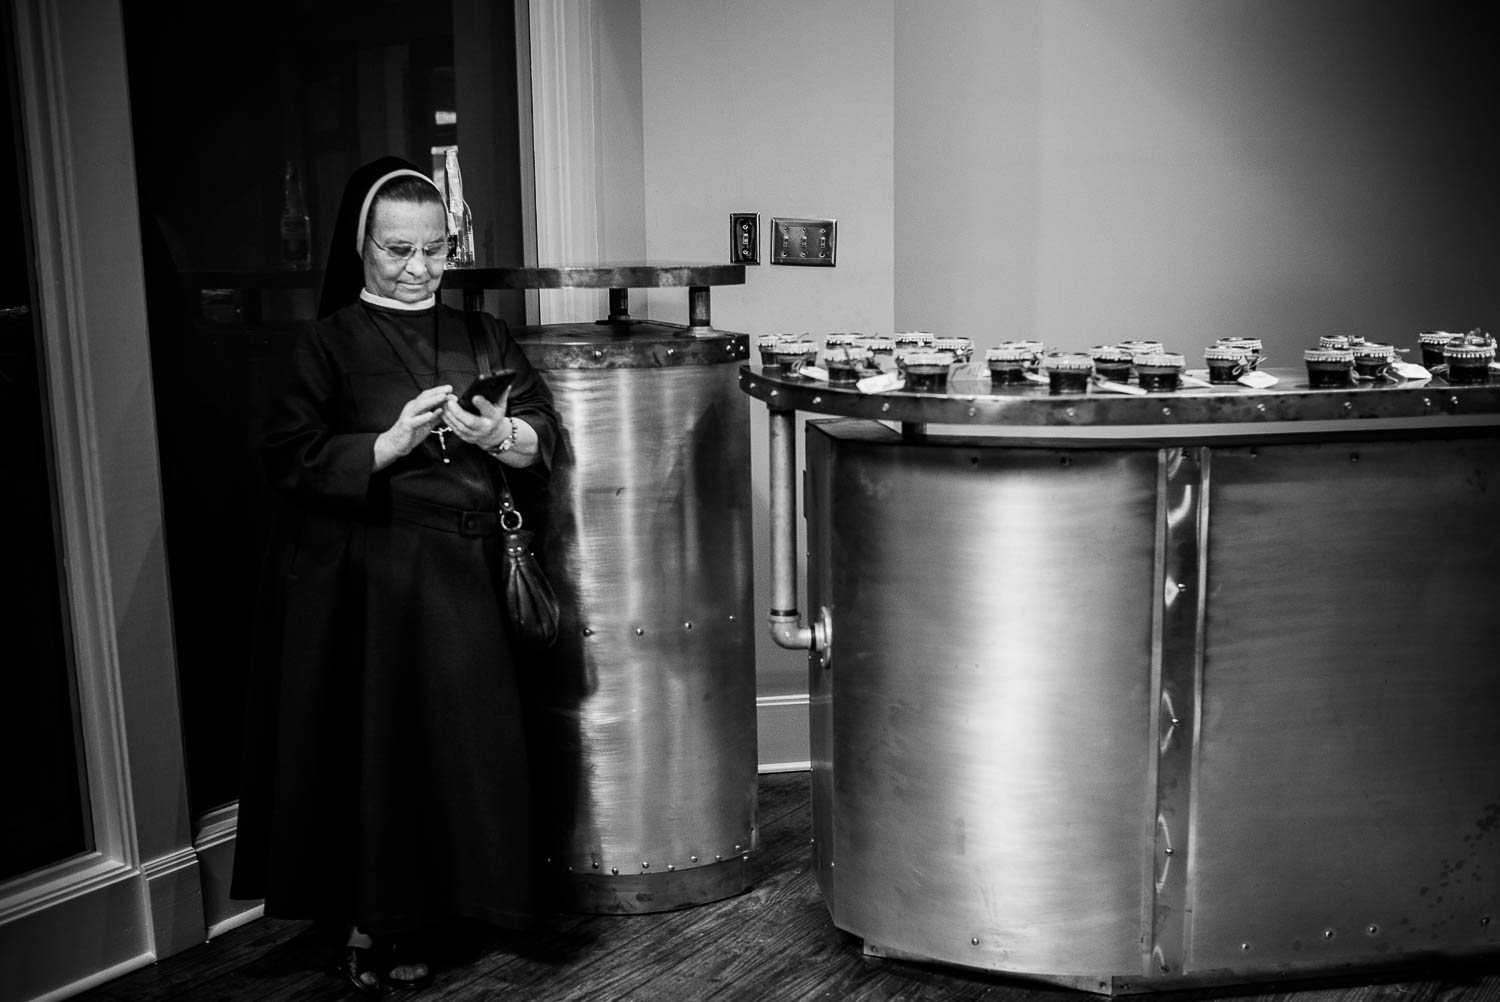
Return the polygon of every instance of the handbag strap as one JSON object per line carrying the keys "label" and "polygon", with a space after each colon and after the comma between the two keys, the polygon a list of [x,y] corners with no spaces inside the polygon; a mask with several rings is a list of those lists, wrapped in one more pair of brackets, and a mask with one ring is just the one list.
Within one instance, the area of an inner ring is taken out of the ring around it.
{"label": "handbag strap", "polygon": [[[495,484],[502,528],[508,531],[521,529],[523,519],[515,504],[501,463],[497,460],[490,464],[492,480],[499,474]],[[487,337],[483,329],[479,311],[465,311],[466,328],[472,352],[480,375],[489,374],[492,370]],[[514,524],[508,524],[507,515],[514,515]]]}

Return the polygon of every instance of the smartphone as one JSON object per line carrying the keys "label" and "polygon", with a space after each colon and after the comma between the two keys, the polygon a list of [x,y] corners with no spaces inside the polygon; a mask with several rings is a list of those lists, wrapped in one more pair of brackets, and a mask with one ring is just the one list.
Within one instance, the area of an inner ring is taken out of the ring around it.
{"label": "smartphone", "polygon": [[518,374],[515,370],[499,369],[477,378],[467,387],[459,397],[459,405],[472,413],[480,413],[474,402],[476,397],[483,397],[493,404],[498,404],[505,392],[515,380]]}

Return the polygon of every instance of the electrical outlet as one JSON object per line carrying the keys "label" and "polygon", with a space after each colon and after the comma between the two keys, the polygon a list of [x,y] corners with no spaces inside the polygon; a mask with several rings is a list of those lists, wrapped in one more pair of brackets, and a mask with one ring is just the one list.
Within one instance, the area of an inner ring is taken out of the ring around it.
{"label": "electrical outlet", "polygon": [[836,259],[836,219],[773,218],[771,264],[834,267]]}
{"label": "electrical outlet", "polygon": [[729,260],[731,264],[759,265],[759,234],[759,213],[730,213],[730,251]]}

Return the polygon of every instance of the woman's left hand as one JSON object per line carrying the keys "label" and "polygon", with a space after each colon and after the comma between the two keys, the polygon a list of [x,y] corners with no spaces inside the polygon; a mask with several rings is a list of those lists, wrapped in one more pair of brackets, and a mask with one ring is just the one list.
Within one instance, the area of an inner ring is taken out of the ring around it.
{"label": "woman's left hand", "polygon": [[444,406],[444,419],[449,428],[463,441],[487,450],[495,448],[510,435],[511,420],[506,417],[510,390],[506,389],[498,404],[492,404],[488,399],[478,396],[474,397],[474,405],[480,410],[477,415],[460,406],[457,397],[450,394]]}

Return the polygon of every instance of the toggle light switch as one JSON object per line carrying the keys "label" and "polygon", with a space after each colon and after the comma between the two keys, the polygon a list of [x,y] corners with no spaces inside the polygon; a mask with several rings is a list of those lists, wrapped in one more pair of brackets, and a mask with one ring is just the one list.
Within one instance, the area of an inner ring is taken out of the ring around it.
{"label": "toggle light switch", "polygon": [[778,264],[835,267],[837,221],[833,219],[772,218],[771,263]]}

